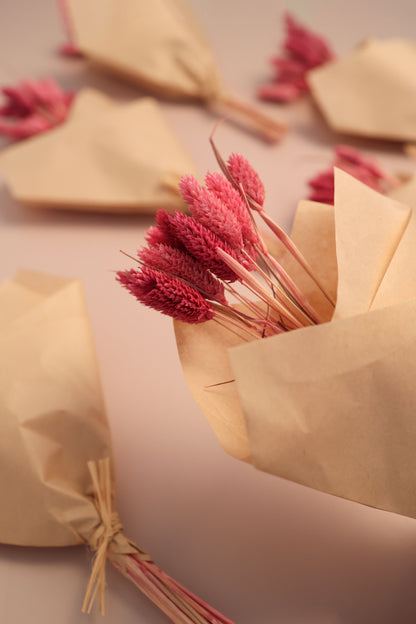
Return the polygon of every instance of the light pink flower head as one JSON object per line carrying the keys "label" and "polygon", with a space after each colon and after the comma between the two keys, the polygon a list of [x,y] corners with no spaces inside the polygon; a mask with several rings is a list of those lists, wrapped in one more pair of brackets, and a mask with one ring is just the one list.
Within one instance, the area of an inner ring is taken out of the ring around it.
{"label": "light pink flower head", "polygon": [[245,157],[237,153],[232,153],[227,162],[227,167],[231,176],[237,185],[242,187],[247,197],[253,200],[261,207],[263,206],[265,199],[265,190],[259,176]]}

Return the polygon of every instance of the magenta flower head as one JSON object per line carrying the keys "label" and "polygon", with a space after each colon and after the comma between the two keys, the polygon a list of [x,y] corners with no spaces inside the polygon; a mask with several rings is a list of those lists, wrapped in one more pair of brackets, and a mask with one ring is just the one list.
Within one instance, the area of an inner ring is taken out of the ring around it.
{"label": "magenta flower head", "polygon": [[285,16],[286,30],[286,37],[284,46],[289,54],[306,68],[310,69],[321,65],[333,59],[334,55],[328,43],[319,35],[313,32],[301,25],[287,12]]}
{"label": "magenta flower head", "polygon": [[237,251],[232,248],[215,234],[192,217],[176,211],[173,215],[169,215],[170,224],[177,238],[181,241],[188,252],[202,264],[202,266],[209,270],[220,279],[230,282],[235,282],[238,278],[234,271],[227,266],[218,256],[217,249],[221,249],[245,266],[250,263]]}
{"label": "magenta flower head", "polygon": [[0,132],[16,139],[23,139],[48,130],[64,121],[67,117],[74,95],[63,91],[56,82],[51,79],[44,79],[37,82],[28,80],[14,87],[3,87],[1,91],[6,99],[5,103],[0,109]]}
{"label": "magenta flower head", "polygon": [[188,253],[161,243],[147,248],[142,248],[138,253],[140,260],[146,265],[158,270],[163,271],[181,279],[188,283],[199,291],[205,298],[213,300],[223,304],[227,304],[224,292],[224,286],[211,272],[206,269],[195,259]]}
{"label": "magenta flower head", "polygon": [[265,199],[265,190],[259,176],[247,160],[241,155],[236,153],[232,153],[227,162],[227,167],[230,174],[238,186],[241,185],[248,198],[253,200],[261,207],[263,206]]}
{"label": "magenta flower head", "polygon": [[210,320],[214,317],[214,308],[198,291],[186,284],[181,280],[172,276],[148,267],[143,267],[140,271],[132,270],[117,272],[117,280],[143,304],[177,320],[193,324],[200,323]]}
{"label": "magenta flower head", "polygon": [[271,60],[277,72],[273,83],[262,86],[258,91],[258,96],[263,99],[279,102],[290,102],[296,99],[309,90],[307,79],[308,71],[333,59],[334,55],[328,43],[319,35],[299,24],[288,12],[285,17],[286,35],[282,52]]}
{"label": "magenta flower head", "polygon": [[225,241],[233,248],[241,248],[243,244],[242,227],[237,217],[220,198],[206,188],[201,186],[192,175],[182,177],[179,187],[184,201],[189,205],[191,213],[195,219]]}
{"label": "magenta flower head", "polygon": [[185,247],[177,237],[170,223],[170,213],[163,209],[161,209],[156,212],[156,226],[150,227],[147,231],[145,238],[150,247],[160,244],[164,244],[177,249],[185,250]]}
{"label": "magenta flower head", "polygon": [[312,190],[308,197],[311,200],[330,204],[334,204],[334,166],[345,171],[368,186],[376,190],[381,193],[385,193],[398,184],[398,179],[384,171],[375,160],[368,157],[363,154],[357,149],[351,146],[345,145],[338,145],[334,147],[335,154],[335,158],[330,168],[313,177],[308,183]]}

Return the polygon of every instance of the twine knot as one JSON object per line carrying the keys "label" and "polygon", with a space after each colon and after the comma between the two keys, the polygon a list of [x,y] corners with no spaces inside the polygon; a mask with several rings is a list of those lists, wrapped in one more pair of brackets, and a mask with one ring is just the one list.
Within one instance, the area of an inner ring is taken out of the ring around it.
{"label": "twine knot", "polygon": [[88,544],[95,553],[93,565],[82,608],[82,612],[89,614],[98,593],[100,613],[105,614],[106,558],[117,561],[122,568],[124,563],[123,555],[134,553],[139,558],[147,560],[151,558],[144,553],[132,542],[124,536],[123,528],[118,515],[113,509],[113,493],[109,458],[96,461],[87,462],[93,485],[94,502],[100,521],[96,528],[88,538]]}

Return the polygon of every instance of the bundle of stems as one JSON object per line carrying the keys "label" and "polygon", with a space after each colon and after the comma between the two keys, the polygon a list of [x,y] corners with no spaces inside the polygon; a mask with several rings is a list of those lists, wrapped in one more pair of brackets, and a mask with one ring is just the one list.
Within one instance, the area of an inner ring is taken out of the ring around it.
{"label": "bundle of stems", "polygon": [[133,554],[124,555],[124,566],[113,561],[113,565],[138,588],[175,624],[234,624],[233,622],[159,569],[152,561]]}
{"label": "bundle of stems", "polygon": [[97,597],[100,611],[105,615],[106,562],[108,558],[116,569],[128,579],[148,597],[174,624],[234,624],[231,620],[224,616],[173,579],[156,566],[150,556],[125,537],[118,515],[113,506],[113,494],[111,476],[110,458],[90,462],[88,464],[93,486],[93,498],[100,522],[86,542],[95,552],[91,573],[82,608],[83,613],[90,613]]}

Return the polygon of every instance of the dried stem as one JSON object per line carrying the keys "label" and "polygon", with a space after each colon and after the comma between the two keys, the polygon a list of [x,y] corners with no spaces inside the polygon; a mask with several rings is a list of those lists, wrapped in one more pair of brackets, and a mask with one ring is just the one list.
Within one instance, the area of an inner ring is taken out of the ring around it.
{"label": "dried stem", "polygon": [[273,143],[279,142],[287,130],[287,126],[282,122],[278,121],[263,113],[255,107],[243,102],[231,95],[226,93],[220,95],[214,99],[208,101],[208,106],[215,112],[229,114],[233,120],[247,127],[261,136],[268,142]]}
{"label": "dried stem", "polygon": [[[243,251],[243,253],[252,261],[255,266],[257,271],[269,285],[275,298],[280,301],[283,306],[288,308],[296,317],[302,325],[316,324],[317,314],[307,301],[307,300],[297,288],[293,281],[292,284],[296,290],[291,293],[289,289],[280,281],[279,276],[274,275],[276,282],[274,282],[266,272],[262,270],[260,266],[251,259],[251,257]],[[314,314],[312,317],[304,308],[309,307]],[[300,301],[293,295],[300,293],[301,296]],[[269,262],[269,258],[267,255],[264,260]],[[265,268],[269,268],[268,264]]]}
{"label": "dried stem", "polygon": [[277,237],[302,267],[315,283],[329,302],[335,307],[335,303],[332,297],[328,294],[326,290],[308,262],[303,255],[290,238],[267,214],[263,209],[257,211],[261,217]]}
{"label": "dried stem", "polygon": [[151,600],[175,624],[235,624],[227,618],[166,574],[155,565],[152,561],[142,560],[134,555],[124,555],[122,563],[112,561],[113,565]]}
{"label": "dried stem", "polygon": [[278,314],[280,314],[296,327],[301,327],[302,325],[293,314],[268,292],[258,280],[254,278],[252,274],[228,254],[222,250],[218,248],[217,253],[221,258],[238,276],[244,285],[266,303]]}

